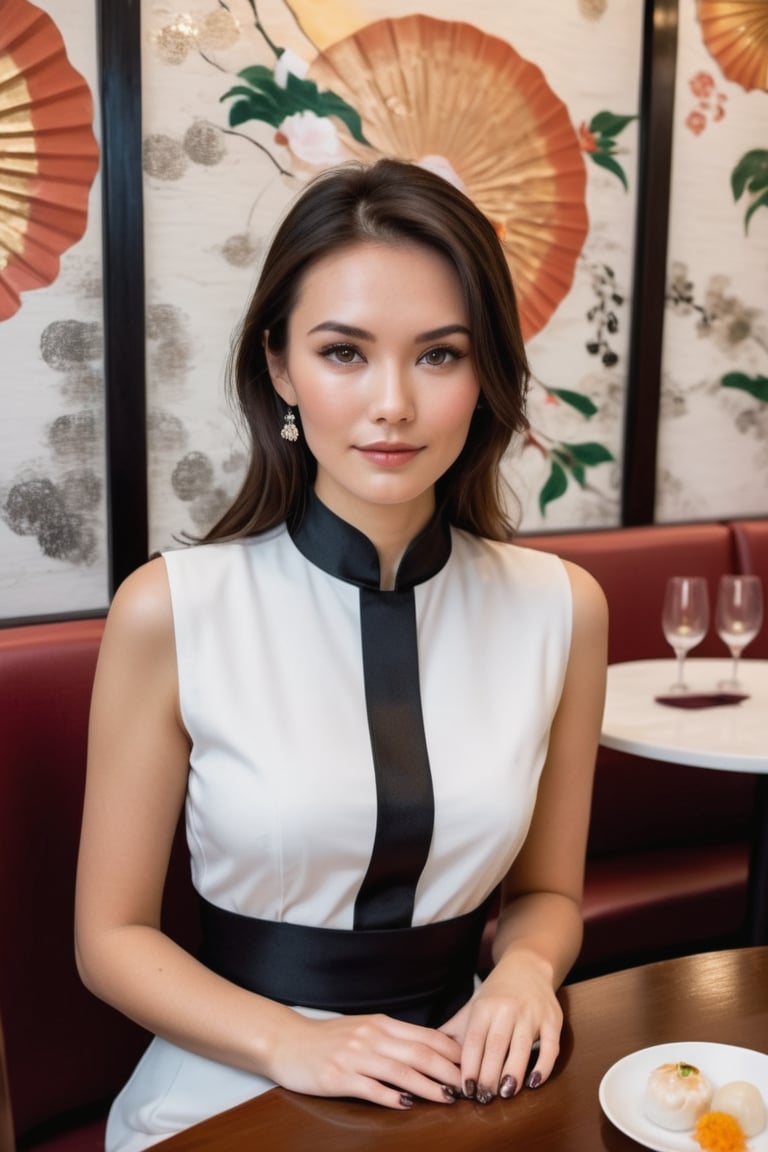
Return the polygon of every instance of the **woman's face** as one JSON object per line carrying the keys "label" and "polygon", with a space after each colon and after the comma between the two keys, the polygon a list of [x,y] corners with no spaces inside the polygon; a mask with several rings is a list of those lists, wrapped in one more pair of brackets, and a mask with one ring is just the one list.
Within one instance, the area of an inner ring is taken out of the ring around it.
{"label": "woman's face", "polygon": [[414,244],[361,243],[319,260],[304,275],[289,319],[285,354],[267,353],[273,384],[285,403],[298,406],[306,442],[317,462],[316,493],[327,506],[362,530],[387,509],[397,509],[415,531],[427,521],[434,507],[434,485],[461,453],[480,391],[473,360],[469,320],[457,274],[448,260],[428,247]]}

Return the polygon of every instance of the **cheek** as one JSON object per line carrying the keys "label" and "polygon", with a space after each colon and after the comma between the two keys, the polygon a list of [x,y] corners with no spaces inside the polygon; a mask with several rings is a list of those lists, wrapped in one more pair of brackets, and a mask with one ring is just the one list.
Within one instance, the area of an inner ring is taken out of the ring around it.
{"label": "cheek", "polygon": [[454,432],[456,436],[466,437],[467,432],[479,399],[480,393],[479,387],[471,385],[443,397],[436,417],[446,433]]}
{"label": "cheek", "polygon": [[352,407],[351,398],[339,390],[327,391],[315,389],[311,389],[299,394],[299,407],[304,425],[312,425],[320,429],[332,429],[340,426],[348,421]]}
{"label": "cheek", "polygon": [[350,404],[349,388],[344,388],[339,380],[329,379],[322,369],[322,365],[299,354],[294,354],[290,361],[290,376],[304,425],[315,424],[319,427],[332,425],[339,422],[349,410]]}

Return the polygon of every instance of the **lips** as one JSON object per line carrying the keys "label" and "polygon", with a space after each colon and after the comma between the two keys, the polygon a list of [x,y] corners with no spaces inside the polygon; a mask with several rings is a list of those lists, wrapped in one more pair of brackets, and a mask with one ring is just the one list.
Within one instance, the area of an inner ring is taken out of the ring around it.
{"label": "lips", "polygon": [[357,451],[366,459],[372,463],[383,466],[395,467],[406,463],[413,459],[422,451],[421,447],[403,443],[385,442],[378,442],[357,447]]}

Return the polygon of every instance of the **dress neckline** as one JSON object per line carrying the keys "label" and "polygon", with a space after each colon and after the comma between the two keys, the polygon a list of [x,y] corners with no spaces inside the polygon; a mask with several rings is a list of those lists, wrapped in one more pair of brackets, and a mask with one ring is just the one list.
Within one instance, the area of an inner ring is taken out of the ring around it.
{"label": "dress neckline", "polygon": [[[357,586],[379,591],[380,587],[380,569],[377,550],[367,536],[330,510],[314,492],[310,490],[304,515],[297,525],[289,528],[289,533],[298,550],[312,563],[332,576]],[[400,592],[424,582],[438,573],[446,564],[451,552],[450,528],[446,518],[436,513],[421,532],[410,542],[399,564],[394,590]]]}

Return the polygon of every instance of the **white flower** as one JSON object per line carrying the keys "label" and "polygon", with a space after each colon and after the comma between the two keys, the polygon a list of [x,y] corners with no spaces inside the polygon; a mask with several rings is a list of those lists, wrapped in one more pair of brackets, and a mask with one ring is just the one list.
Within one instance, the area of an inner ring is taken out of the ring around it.
{"label": "white flower", "polygon": [[279,87],[285,89],[287,85],[287,77],[289,73],[301,79],[306,76],[309,66],[307,62],[290,49],[284,49],[278,58],[274,67],[273,73],[275,81]]}
{"label": "white flower", "polygon": [[287,144],[291,151],[298,159],[314,166],[329,166],[341,162],[344,158],[344,153],[335,124],[330,119],[318,117],[313,111],[302,111],[286,118],[279,127],[277,136],[278,142]]}

